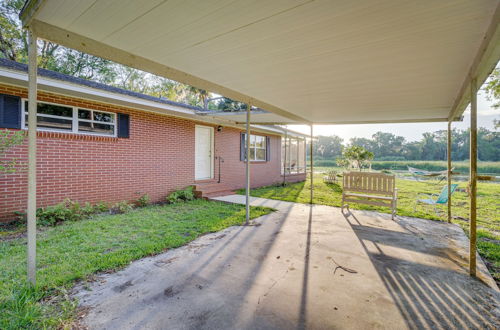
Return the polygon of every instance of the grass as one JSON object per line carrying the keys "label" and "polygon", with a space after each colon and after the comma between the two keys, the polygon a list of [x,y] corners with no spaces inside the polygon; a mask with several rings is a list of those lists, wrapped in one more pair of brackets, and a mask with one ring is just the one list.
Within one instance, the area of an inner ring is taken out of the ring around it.
{"label": "grass", "polygon": [[[429,171],[441,171],[447,169],[447,161],[378,161],[376,160],[371,162],[372,169],[377,170],[399,170],[406,171],[408,166],[409,166]],[[484,162],[480,161],[478,164],[478,174],[500,174],[500,162]],[[469,169],[469,161],[453,161],[452,164],[454,171],[462,173],[464,175],[468,175]],[[336,161],[331,159],[325,160],[318,159],[314,161],[314,165],[323,169],[328,168],[336,167]]]}
{"label": "grass", "polygon": [[[183,245],[206,233],[219,231],[230,226],[239,225],[245,221],[245,206],[202,200],[195,201],[161,206],[157,205],[141,208],[125,214],[113,215],[99,215],[87,220],[65,223],[59,226],[46,228],[38,234],[37,249],[37,285],[34,289],[26,284],[26,238],[20,238],[0,241],[0,329],[55,328],[67,325],[76,314],[76,302],[69,297],[67,292],[76,281],[87,278],[96,273],[115,270],[128,265],[131,261]],[[254,218],[270,213],[272,209],[253,206],[250,217]]]}
{"label": "grass", "polygon": [[[495,280],[500,283],[500,247],[498,243],[500,239],[500,204],[499,200],[500,192],[500,184],[481,182],[478,185],[477,205],[478,247],[479,252],[486,262]],[[397,211],[398,215],[437,220],[444,220],[446,215],[446,206],[438,206],[441,216],[437,216],[431,207],[420,206],[414,211],[416,197],[417,193],[439,193],[444,183],[438,184],[437,180],[421,182],[397,179],[396,185],[398,189],[398,204]],[[310,203],[310,180],[284,186],[269,186],[251,190],[251,196],[303,203]],[[323,174],[315,174],[314,181],[314,203],[340,207],[342,190],[341,184],[328,184],[323,182],[322,178]],[[469,226],[468,220],[469,214],[469,199],[465,192],[458,191],[453,194],[452,203],[452,214],[456,217],[453,222],[459,224],[468,234]],[[390,213],[390,208],[377,207],[359,204],[350,204],[351,209],[369,210]],[[459,189],[466,189],[467,182],[457,182]],[[243,194],[244,190],[238,192]]]}

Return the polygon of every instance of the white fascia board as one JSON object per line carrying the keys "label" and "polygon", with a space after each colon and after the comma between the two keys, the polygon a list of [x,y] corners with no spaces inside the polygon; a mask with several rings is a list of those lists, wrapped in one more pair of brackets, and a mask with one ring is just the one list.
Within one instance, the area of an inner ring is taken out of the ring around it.
{"label": "white fascia board", "polygon": [[[117,93],[110,92],[90,87],[48,78],[39,75],[37,79],[40,90],[66,95],[73,97],[77,96],[85,99],[120,105],[134,106],[152,108],[192,115],[196,115],[196,110],[183,108],[184,107],[155,102]],[[28,83],[28,75],[22,72],[0,68],[0,79],[5,78],[6,82],[26,87]]]}
{"label": "white fascia board", "polygon": [[[116,93],[114,93],[72,83],[48,78],[39,75],[37,81],[40,90],[70,97],[75,97],[97,102],[105,103],[116,106],[124,106],[139,111],[153,112],[159,114],[168,115],[211,124],[226,126],[242,129],[241,125],[239,125],[225,118],[212,118],[208,116],[200,115],[197,110],[182,108],[184,107],[155,102]],[[27,73],[3,68],[0,68],[0,83],[27,88],[28,81],[28,77]],[[263,133],[269,133],[280,134],[280,131],[269,127],[257,127],[253,125],[251,126]]]}

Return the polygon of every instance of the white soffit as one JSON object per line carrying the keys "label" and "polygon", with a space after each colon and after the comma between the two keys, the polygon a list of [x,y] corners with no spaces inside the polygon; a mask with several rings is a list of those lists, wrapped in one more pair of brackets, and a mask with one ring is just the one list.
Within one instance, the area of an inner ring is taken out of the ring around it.
{"label": "white soffit", "polygon": [[[436,121],[446,120],[461,94],[466,80],[497,10],[499,0],[429,0],[413,1],[391,0],[318,0],[314,1],[296,0],[253,1],[241,0],[141,0],[32,0],[28,7],[32,21],[28,22],[39,36],[81,50],[204,88],[243,101],[251,100],[257,106],[292,119],[320,123],[350,123]],[[459,109],[454,118],[459,117],[463,109]]]}

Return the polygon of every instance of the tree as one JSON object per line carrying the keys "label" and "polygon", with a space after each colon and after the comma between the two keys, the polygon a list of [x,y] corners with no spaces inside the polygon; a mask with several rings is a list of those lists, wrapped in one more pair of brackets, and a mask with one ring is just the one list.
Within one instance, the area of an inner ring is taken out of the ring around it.
{"label": "tree", "polygon": [[0,174],[5,173],[11,173],[17,171],[17,163],[16,158],[8,157],[7,152],[12,148],[23,143],[25,136],[23,131],[12,132],[8,130],[0,130]]}
{"label": "tree", "polygon": [[343,143],[343,139],[335,135],[330,136],[317,136],[317,140],[313,144],[313,155],[316,157],[320,157],[323,159],[334,159],[341,156],[342,154]]}
{"label": "tree", "polygon": [[352,145],[351,147],[345,148],[342,153],[342,158],[337,161],[338,165],[345,167],[349,166],[361,170],[365,167],[369,166],[371,161],[374,157],[373,153],[360,146],[356,145]]}
{"label": "tree", "polygon": [[[209,93],[203,90],[115,63],[98,57],[67,48],[45,40],[38,40],[38,67],[110,85],[153,96],[166,97],[172,100],[198,106],[203,106],[205,98],[209,97]],[[28,44],[26,31],[22,27],[18,15],[24,4],[25,0],[0,0],[0,57],[23,63],[27,63]]]}
{"label": "tree", "polygon": [[485,84],[484,90],[485,90],[487,94],[486,95],[488,99],[495,102],[493,105],[494,108],[500,108],[500,68],[496,67],[493,71]]}

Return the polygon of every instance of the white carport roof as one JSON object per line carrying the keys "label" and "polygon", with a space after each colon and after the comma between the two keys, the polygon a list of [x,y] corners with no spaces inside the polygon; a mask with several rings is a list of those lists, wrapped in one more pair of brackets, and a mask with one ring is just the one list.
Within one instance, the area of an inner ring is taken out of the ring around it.
{"label": "white carport roof", "polygon": [[230,98],[253,104],[295,122],[333,123],[406,122],[457,120],[468,103],[470,78],[476,76],[479,83],[483,82],[500,57],[499,0],[427,0],[417,1],[383,0],[374,1],[358,0],[279,0],[273,1],[187,0],[28,0],[21,15],[25,25],[33,29],[37,36],[82,51],[215,92]]}

